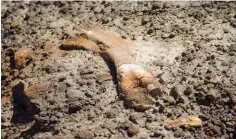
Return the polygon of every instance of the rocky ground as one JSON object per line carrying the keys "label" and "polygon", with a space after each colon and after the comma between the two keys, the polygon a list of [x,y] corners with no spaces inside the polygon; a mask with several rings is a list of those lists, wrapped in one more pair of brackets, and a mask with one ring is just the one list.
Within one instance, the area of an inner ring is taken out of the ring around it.
{"label": "rocky ground", "polygon": [[[1,57],[1,68],[2,78],[1,83],[2,107],[1,128],[2,138],[12,139],[19,138],[77,138],[81,139],[94,138],[98,139],[107,138],[117,139],[126,138],[144,139],[153,138],[195,138],[199,139],[206,138],[236,138],[236,2],[2,2],[1,13],[1,38],[2,42]],[[138,64],[150,70],[163,87],[165,92],[170,93],[168,98],[153,109],[142,112],[135,111],[124,106],[118,95],[112,63],[106,62],[98,53],[82,50],[66,51],[59,49],[62,40],[75,36],[79,25],[91,23],[116,32],[133,41],[137,44],[137,49],[134,55]],[[200,127],[184,127],[168,130],[163,127],[165,121],[188,115],[198,115],[204,124]]]}

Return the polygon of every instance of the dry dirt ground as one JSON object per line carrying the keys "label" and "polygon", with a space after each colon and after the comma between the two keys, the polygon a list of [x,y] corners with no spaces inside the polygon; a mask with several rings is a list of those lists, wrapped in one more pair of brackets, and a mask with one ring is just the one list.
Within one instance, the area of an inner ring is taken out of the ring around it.
{"label": "dry dirt ground", "polygon": [[[2,2],[1,13],[1,40],[1,67],[1,83],[2,107],[1,128],[2,138],[12,139],[19,138],[47,138],[70,139],[77,138],[85,139],[93,138],[97,139],[110,138],[114,139],[131,138],[139,139],[158,138],[195,138],[199,139],[206,138],[236,138],[236,15],[236,2],[110,2]],[[149,70],[162,85],[166,93],[172,92],[174,97],[169,97],[164,101],[158,101],[155,108],[142,112],[127,108],[119,98],[116,86],[115,71],[112,63],[103,59],[98,53],[82,50],[65,51],[59,49],[62,40],[75,36],[79,24],[92,23],[120,34],[136,43],[137,49],[134,56],[138,64]],[[198,115],[204,124],[200,127],[184,127],[168,130],[163,127],[165,121],[188,115]],[[20,48],[25,49],[27,60],[17,61],[17,52]],[[22,66],[17,62],[23,62]]]}

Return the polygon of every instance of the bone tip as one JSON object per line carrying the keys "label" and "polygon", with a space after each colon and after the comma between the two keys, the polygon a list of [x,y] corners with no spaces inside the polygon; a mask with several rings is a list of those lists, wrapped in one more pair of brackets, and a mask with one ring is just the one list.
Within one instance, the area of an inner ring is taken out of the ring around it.
{"label": "bone tip", "polygon": [[87,30],[81,29],[82,32],[89,34],[94,34],[94,32],[90,30]]}

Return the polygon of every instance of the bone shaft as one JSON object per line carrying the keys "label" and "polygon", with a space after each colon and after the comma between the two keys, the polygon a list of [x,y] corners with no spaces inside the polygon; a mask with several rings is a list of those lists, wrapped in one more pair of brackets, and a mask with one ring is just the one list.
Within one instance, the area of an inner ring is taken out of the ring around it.
{"label": "bone shaft", "polygon": [[113,60],[116,67],[117,67],[123,64],[133,64],[135,63],[135,59],[132,57],[131,53],[125,51],[124,48],[109,48],[111,49],[107,50],[107,53],[111,59],[112,60]]}

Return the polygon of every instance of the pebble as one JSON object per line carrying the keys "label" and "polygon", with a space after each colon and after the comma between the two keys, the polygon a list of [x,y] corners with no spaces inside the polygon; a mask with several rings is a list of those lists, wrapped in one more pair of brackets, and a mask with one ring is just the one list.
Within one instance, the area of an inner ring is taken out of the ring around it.
{"label": "pebble", "polygon": [[94,9],[94,13],[99,13],[103,10],[98,6],[95,8]]}
{"label": "pebble", "polygon": [[163,33],[161,37],[164,39],[171,37],[170,36],[170,34],[168,33],[164,33],[164,35]]}
{"label": "pebble", "polygon": [[148,23],[149,22],[149,18],[148,17],[144,17],[142,21],[142,25],[144,25]]}
{"label": "pebble", "polygon": [[21,79],[25,79],[26,77],[27,76],[23,73],[19,75],[20,80]]}
{"label": "pebble", "polygon": [[207,98],[211,100],[215,100],[217,97],[217,93],[218,93],[216,89],[210,88],[207,94],[206,95]]}
{"label": "pebble", "polygon": [[235,129],[233,128],[226,128],[227,131],[231,133],[235,132]]}
{"label": "pebble", "polygon": [[80,139],[90,139],[94,138],[94,133],[88,130],[84,130],[80,131],[76,133],[74,133],[74,137]]}
{"label": "pebble", "polygon": [[161,131],[154,131],[153,135],[152,136],[152,137],[157,138],[161,137],[165,137],[165,133]]}
{"label": "pebble", "polygon": [[174,105],[176,102],[174,98],[175,97],[169,96],[168,96],[165,101],[169,103],[170,105]]}
{"label": "pebble", "polygon": [[154,2],[152,6],[152,10],[160,9],[164,7],[163,6],[164,2],[158,1],[160,2]]}
{"label": "pebble", "polygon": [[153,29],[149,29],[147,32],[147,34],[151,34],[155,31]]}
{"label": "pebble", "polygon": [[49,23],[49,27],[52,28],[60,28],[65,26],[66,25],[66,21],[65,21],[62,19],[61,19],[57,21],[51,21],[53,22]]}
{"label": "pebble", "polygon": [[139,127],[133,124],[131,124],[128,128],[127,132],[130,137],[131,135],[131,137],[138,134],[140,131]]}
{"label": "pebble", "polygon": [[177,103],[181,103],[185,104],[188,103],[189,100],[187,99],[189,98],[183,95],[182,94],[179,98],[178,96]]}
{"label": "pebble", "polygon": [[182,96],[183,92],[182,90],[183,90],[181,85],[178,85],[174,86],[171,90],[169,95],[175,98],[176,100],[181,94]]}
{"label": "pebble", "polygon": [[94,69],[90,67],[88,67],[80,71],[80,75],[92,74],[94,71]]}
{"label": "pebble", "polygon": [[221,128],[218,126],[214,125],[210,123],[208,123],[208,127],[215,133],[219,135],[221,134]]}
{"label": "pebble", "polygon": [[70,87],[74,85],[75,85],[75,83],[73,79],[68,79],[65,81],[67,86]]}
{"label": "pebble", "polygon": [[236,106],[235,104],[232,108],[232,111],[233,109],[236,113]]}
{"label": "pebble", "polygon": [[231,17],[230,20],[231,25],[236,28],[236,15],[235,15]]}
{"label": "pebble", "polygon": [[236,92],[236,89],[232,88],[226,88],[225,90],[230,98],[231,102],[234,104],[236,104],[236,97],[234,93]]}
{"label": "pebble", "polygon": [[93,93],[88,91],[89,92],[85,92],[85,94],[88,98],[92,98],[94,94]]}
{"label": "pebble", "polygon": [[174,136],[178,138],[181,137],[183,137],[185,134],[183,130],[183,129],[180,128],[174,132]]}
{"label": "pebble", "polygon": [[138,117],[135,115],[130,115],[129,120],[134,123],[137,124],[138,124]]}
{"label": "pebble", "polygon": [[123,19],[125,21],[129,20],[131,18],[128,16],[124,16]]}
{"label": "pebble", "polygon": [[160,83],[168,83],[169,80],[170,82],[170,76],[169,75],[164,73],[164,75],[163,73],[160,77]]}
{"label": "pebble", "polygon": [[226,125],[229,127],[233,127],[235,125],[231,122],[226,122]]}
{"label": "pebble", "polygon": [[72,98],[70,99],[79,98],[81,94],[78,90],[77,90],[67,90],[66,95],[67,98]]}
{"label": "pebble", "polygon": [[191,86],[188,86],[184,92],[184,95],[189,95],[193,93],[194,93],[194,88],[191,84]]}

